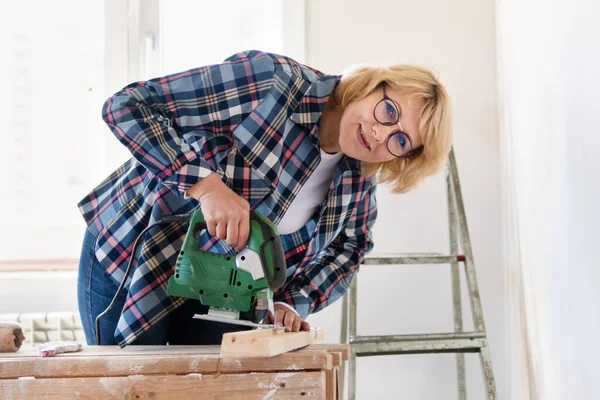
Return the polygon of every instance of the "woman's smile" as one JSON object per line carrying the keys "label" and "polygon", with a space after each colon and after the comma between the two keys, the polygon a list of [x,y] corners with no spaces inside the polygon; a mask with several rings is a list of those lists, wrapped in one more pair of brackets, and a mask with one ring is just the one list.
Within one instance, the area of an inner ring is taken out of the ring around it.
{"label": "woman's smile", "polygon": [[361,124],[358,124],[357,131],[357,140],[361,146],[365,147],[367,150],[371,151],[371,148],[366,136],[363,131],[362,126]]}

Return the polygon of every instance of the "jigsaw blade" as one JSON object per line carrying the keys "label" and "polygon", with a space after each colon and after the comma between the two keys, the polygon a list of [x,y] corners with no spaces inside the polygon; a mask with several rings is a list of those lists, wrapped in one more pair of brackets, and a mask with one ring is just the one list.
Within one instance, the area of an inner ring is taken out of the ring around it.
{"label": "jigsaw blade", "polygon": [[269,299],[267,300],[268,304],[268,310],[274,318],[275,314],[274,308],[274,304],[273,299]]}
{"label": "jigsaw blade", "polygon": [[256,323],[249,321],[236,319],[232,319],[224,317],[214,316],[203,314],[196,314],[192,317],[195,319],[201,319],[209,321],[237,325],[246,326],[255,328],[270,329],[283,329],[281,325],[269,324]]}

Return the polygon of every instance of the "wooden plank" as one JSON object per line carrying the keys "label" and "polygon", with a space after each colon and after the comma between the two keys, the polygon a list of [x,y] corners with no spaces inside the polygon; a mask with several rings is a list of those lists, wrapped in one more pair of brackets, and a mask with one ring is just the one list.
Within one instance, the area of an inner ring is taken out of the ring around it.
{"label": "wooden plank", "polygon": [[312,344],[302,349],[305,350],[324,350],[330,352],[340,352],[342,355],[342,359],[346,361],[350,359],[349,358],[351,353],[351,348],[350,344],[323,344],[320,343],[316,344]]}
{"label": "wooden plank", "polygon": [[331,352],[329,353],[332,357],[332,365],[334,368],[337,367],[341,366],[342,362],[342,353],[336,352]]}
{"label": "wooden plank", "polygon": [[333,368],[332,355],[323,350],[317,351],[291,352],[268,358],[224,358],[219,360],[219,355],[215,354],[175,354],[159,355],[155,354],[124,357],[120,356],[110,356],[102,357],[97,355],[89,357],[63,355],[47,358],[36,357],[12,358],[0,360],[0,379],[11,379],[30,376],[38,378],[59,377],[77,377],[139,375],[183,374],[196,373],[208,374],[225,373],[313,370],[324,370]]}
{"label": "wooden plank", "polygon": [[339,400],[339,387],[338,389],[339,375],[338,368],[336,367],[329,370],[325,371],[326,376],[326,380],[325,393],[326,400]]}
{"label": "wooden plank", "polygon": [[[56,357],[65,357],[111,357],[122,356],[129,357],[133,356],[172,355],[219,355],[221,346],[189,346],[129,346],[122,348],[115,346],[84,346],[80,352],[61,354]],[[312,344],[294,351],[299,352],[308,350],[313,351],[341,352],[345,361],[349,355],[349,345],[327,344]],[[0,353],[0,361],[11,359],[34,358],[40,358],[39,350],[35,349],[24,350],[22,349],[16,353]]]}
{"label": "wooden plank", "polygon": [[[132,345],[124,348],[117,346],[84,346],[82,351],[76,353],[62,354],[61,357],[125,356],[150,355],[190,355],[219,354],[221,346],[217,345],[208,346],[188,345],[166,346],[140,346]],[[330,344],[314,343],[295,351],[297,352],[308,350],[335,352],[341,352],[343,360],[348,360],[350,355],[351,349],[350,344]],[[0,353],[0,361],[11,358],[19,358],[27,357],[40,358],[39,349],[32,349],[26,350],[22,349],[16,353]]]}
{"label": "wooden plank", "polygon": [[322,328],[314,328],[309,331],[293,332],[286,332],[282,330],[270,329],[224,333],[221,345],[221,357],[225,358],[232,357],[238,358],[251,357],[270,357],[288,352],[317,342],[323,340],[324,334]]}
{"label": "wooden plank", "polygon": [[106,398],[113,399],[187,399],[191,398],[214,399],[244,399],[282,398],[289,399],[324,398],[325,376],[323,372],[259,373],[204,376],[200,374],[149,376],[135,375],[124,377],[93,378],[24,379],[0,380],[0,392],[5,400],[33,398],[38,399]]}
{"label": "wooden plank", "polygon": [[[117,346],[84,346],[80,352],[75,353],[61,354],[60,357],[88,357],[99,356],[103,357],[110,356],[127,356],[125,357],[140,355],[165,355],[169,354],[174,355],[196,355],[209,354],[218,355],[220,351],[220,345],[200,345],[154,346],[155,345],[141,346],[131,345],[124,348]],[[38,348],[37,349],[23,350],[16,353],[4,353],[0,354],[0,360],[7,358],[35,357],[36,358],[40,357]]]}

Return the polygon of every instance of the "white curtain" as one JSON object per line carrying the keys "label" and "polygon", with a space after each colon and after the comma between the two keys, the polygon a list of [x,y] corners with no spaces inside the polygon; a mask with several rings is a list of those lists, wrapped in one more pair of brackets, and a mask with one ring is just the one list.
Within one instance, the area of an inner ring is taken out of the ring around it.
{"label": "white curtain", "polygon": [[503,184],[505,254],[508,260],[509,333],[512,399],[600,399],[600,261],[600,3],[596,0],[497,0],[498,74]]}

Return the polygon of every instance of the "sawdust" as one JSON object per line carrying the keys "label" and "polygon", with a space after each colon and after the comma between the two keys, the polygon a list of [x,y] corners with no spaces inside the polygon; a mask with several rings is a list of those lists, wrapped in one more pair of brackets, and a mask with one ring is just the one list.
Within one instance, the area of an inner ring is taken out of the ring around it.
{"label": "sawdust", "polygon": [[277,389],[272,389],[264,396],[263,396],[262,400],[266,400],[273,399],[275,394],[276,394]]}
{"label": "sawdust", "polygon": [[191,360],[190,360],[188,364],[188,369],[191,370],[197,370],[200,363],[200,359],[196,358],[195,358]]}
{"label": "sawdust", "polygon": [[135,373],[133,374],[138,374],[143,371],[144,367],[143,365],[139,364],[135,364],[130,367],[130,372]]}
{"label": "sawdust", "polygon": [[277,373],[276,376],[276,380],[285,379],[290,378],[297,375],[297,373],[293,372],[289,373]]}
{"label": "sawdust", "polygon": [[273,382],[272,382],[268,384],[264,382],[259,381],[258,384],[258,388],[261,389],[271,389],[275,388],[279,386],[277,383]]}

